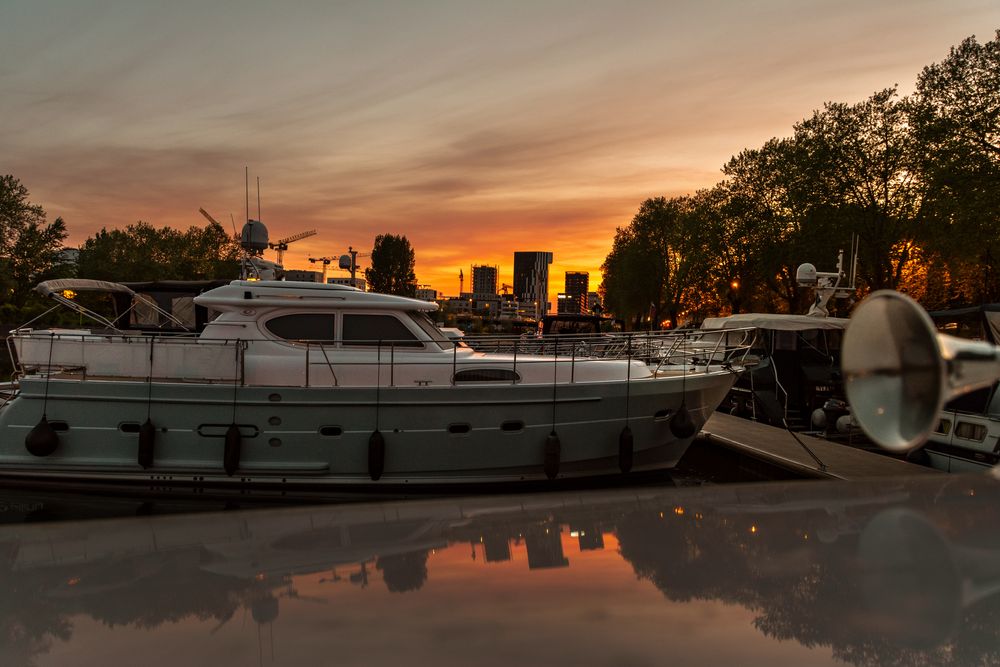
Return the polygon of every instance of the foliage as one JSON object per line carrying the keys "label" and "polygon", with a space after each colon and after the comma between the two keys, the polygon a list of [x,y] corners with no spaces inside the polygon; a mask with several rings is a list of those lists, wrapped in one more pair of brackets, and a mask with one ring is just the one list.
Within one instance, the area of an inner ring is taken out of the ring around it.
{"label": "foliage", "polygon": [[370,291],[412,297],[416,296],[415,254],[406,237],[389,234],[377,235],[371,255],[371,267],[365,270],[365,277]]}
{"label": "foliage", "polygon": [[934,231],[924,239],[928,250],[943,267],[942,289],[957,303],[1000,300],[1000,272],[993,271],[993,263],[1000,255],[1000,231],[996,223],[1000,206],[1000,34],[999,30],[994,40],[980,45],[972,36],[953,49],[944,61],[926,67],[919,76],[910,117],[914,135],[919,144],[920,169],[934,196]]}
{"label": "foliage", "polygon": [[77,273],[81,277],[119,282],[165,280],[196,280],[238,277],[240,249],[237,242],[219,225],[212,223],[203,228],[193,226],[184,232],[167,227],[158,228],[141,221],[122,229],[102,229],[95,235],[87,239],[81,247]]}
{"label": "foliage", "polygon": [[674,324],[685,311],[691,319],[750,310],[804,312],[811,295],[795,283],[796,266],[807,261],[831,271],[839,249],[849,247],[854,234],[860,238],[858,277],[861,291],[888,288],[907,290],[931,309],[1000,299],[1000,273],[992,266],[1000,257],[1000,30],[994,40],[981,45],[971,37],[952,50],[947,59],[922,70],[913,97],[900,97],[894,87],[885,89],[856,104],[830,103],[793,126],[790,138],[773,138],[759,148],[741,151],[723,167],[723,181],[690,197],[648,199],[628,227],[618,229],[604,266],[608,309],[635,323],[647,316],[658,322],[662,313]]}
{"label": "foliage", "polygon": [[604,276],[603,295],[605,306],[630,323],[633,328],[662,325],[674,326],[685,310],[685,304],[691,301],[705,271],[703,254],[698,251],[704,246],[698,232],[690,198],[667,199],[660,197],[644,201],[628,227],[617,230],[613,247],[602,268]]}
{"label": "foliage", "polygon": [[861,244],[861,277],[871,289],[894,288],[898,286],[922,230],[926,184],[915,165],[917,153],[914,138],[908,129],[907,102],[898,100],[895,89],[885,89],[856,105],[830,104],[811,118],[796,125],[794,139],[799,157],[796,167],[810,186],[801,193],[805,221],[820,217],[832,229],[859,235]]}
{"label": "foliage", "polygon": [[0,176],[0,307],[9,304],[16,311],[24,307],[34,286],[41,281],[67,274],[68,269],[60,259],[60,251],[67,234],[65,223],[60,217],[51,223],[46,223],[46,215],[42,207],[30,203],[28,189],[11,175]]}

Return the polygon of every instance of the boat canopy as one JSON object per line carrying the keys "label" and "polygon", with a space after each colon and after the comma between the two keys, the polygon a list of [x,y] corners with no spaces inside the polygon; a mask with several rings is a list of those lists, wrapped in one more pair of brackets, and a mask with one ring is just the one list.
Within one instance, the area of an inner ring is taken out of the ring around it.
{"label": "boat canopy", "polygon": [[764,330],[791,331],[822,330],[844,330],[850,320],[846,318],[822,317],[815,317],[803,315],[744,313],[723,317],[706,318],[700,328],[706,330],[732,329],[748,327],[754,327]]}
{"label": "boat canopy", "polygon": [[949,334],[964,338],[985,340],[996,345],[1000,340],[1000,303],[991,303],[969,307],[938,311],[932,311],[928,313],[939,330]]}
{"label": "boat canopy", "polygon": [[[188,331],[188,327],[170,313],[159,307],[154,300],[137,293],[128,286],[118,283],[107,281],[84,279],[57,279],[42,282],[35,287],[35,291],[92,320],[103,326],[118,332],[122,332],[117,323],[141,303],[151,308],[168,320]],[[78,292],[99,292],[107,294],[124,294],[131,297],[131,304],[122,314],[111,320],[73,300],[71,294],[63,294],[67,291]],[[47,313],[45,312],[20,328],[26,327]]]}
{"label": "boat canopy", "polygon": [[66,290],[71,290],[75,292],[90,291],[135,294],[133,290],[126,286],[118,283],[107,281],[83,279],[55,279],[40,283],[35,287],[35,291],[47,297],[61,293]]}

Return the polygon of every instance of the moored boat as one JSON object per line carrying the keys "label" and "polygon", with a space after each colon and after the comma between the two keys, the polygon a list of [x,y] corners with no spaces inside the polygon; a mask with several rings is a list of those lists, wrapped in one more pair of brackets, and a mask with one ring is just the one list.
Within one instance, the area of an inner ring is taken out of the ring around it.
{"label": "moored boat", "polygon": [[[950,400],[942,409],[938,420],[921,452],[930,466],[948,472],[982,471],[997,465],[1000,461],[1000,384],[994,383]],[[929,312],[931,319],[940,332],[969,340],[984,341],[996,346],[1000,327],[1000,304],[984,304],[980,306]]]}
{"label": "moored boat", "polygon": [[701,329],[721,331],[753,327],[758,330],[747,371],[738,379],[722,408],[736,415],[771,425],[798,431],[814,431],[830,438],[845,436],[849,441],[860,435],[845,398],[840,367],[841,340],[849,320],[831,316],[828,307],[831,300],[853,298],[858,251],[856,238],[852,243],[853,262],[850,277],[845,273],[844,252],[839,251],[836,272],[820,272],[810,263],[801,264],[796,271],[796,281],[800,287],[813,288],[816,296],[807,314],[743,313],[704,319]]}
{"label": "moored boat", "polygon": [[[0,476],[61,481],[169,485],[218,485],[281,486],[474,484],[594,476],[673,467],[731,386],[753,334],[747,329],[743,341],[693,332],[636,334],[567,341],[545,351],[528,341],[493,352],[478,351],[444,336],[427,315],[437,304],[339,286],[292,282],[236,281],[198,295],[193,302],[214,316],[199,333],[131,330],[118,318],[103,317],[65,296],[65,290],[101,290],[127,295],[133,291],[123,285],[77,280],[42,283],[39,291],[97,321],[91,329],[17,329],[10,336],[19,389],[0,409]],[[158,309],[148,300],[137,299],[146,308]]]}

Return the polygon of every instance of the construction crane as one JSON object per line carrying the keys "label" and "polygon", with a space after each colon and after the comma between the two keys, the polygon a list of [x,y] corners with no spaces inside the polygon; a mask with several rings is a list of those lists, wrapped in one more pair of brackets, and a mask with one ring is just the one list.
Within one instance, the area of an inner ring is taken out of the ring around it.
{"label": "construction crane", "polygon": [[221,227],[221,224],[216,221],[204,208],[199,208],[199,211],[208,221]]}
{"label": "construction crane", "polygon": [[309,263],[314,263],[321,262],[323,266],[322,274],[322,278],[321,282],[325,285],[327,278],[327,274],[328,268],[330,264],[335,258],[327,257],[313,258],[312,257],[308,258]]}
{"label": "construction crane", "polygon": [[269,244],[268,245],[269,248],[276,250],[277,256],[277,263],[282,265],[284,252],[288,249],[288,244],[299,240],[313,236],[317,234],[316,229],[302,232],[293,235]]}
{"label": "construction crane", "polygon": [[507,295],[512,288],[512,286],[508,284],[502,282],[501,287],[501,292],[505,295]]}

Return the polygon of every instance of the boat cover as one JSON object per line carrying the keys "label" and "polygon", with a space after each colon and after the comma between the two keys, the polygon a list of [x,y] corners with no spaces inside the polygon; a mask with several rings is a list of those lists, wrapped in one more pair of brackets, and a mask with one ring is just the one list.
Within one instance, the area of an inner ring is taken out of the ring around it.
{"label": "boat cover", "polygon": [[133,290],[121,284],[107,281],[83,279],[57,279],[42,282],[35,287],[35,291],[47,297],[65,290],[71,290],[76,292],[89,291],[134,294]]}
{"label": "boat cover", "polygon": [[755,327],[759,329],[787,331],[823,330],[844,330],[849,322],[848,318],[822,317],[813,317],[804,315],[755,313],[744,313],[725,317],[706,318],[702,324],[701,329],[706,330],[732,329],[747,327]]}

